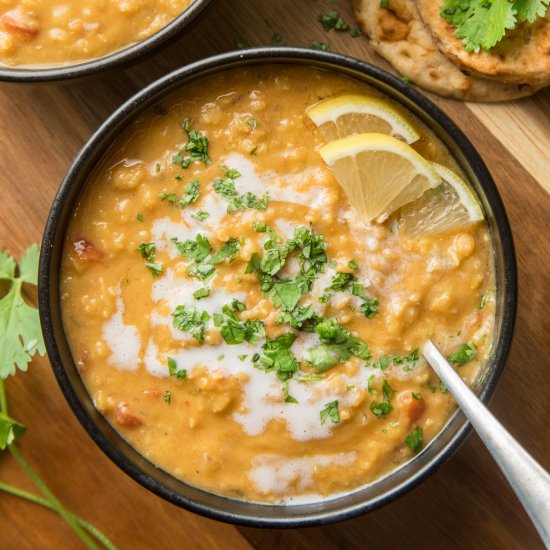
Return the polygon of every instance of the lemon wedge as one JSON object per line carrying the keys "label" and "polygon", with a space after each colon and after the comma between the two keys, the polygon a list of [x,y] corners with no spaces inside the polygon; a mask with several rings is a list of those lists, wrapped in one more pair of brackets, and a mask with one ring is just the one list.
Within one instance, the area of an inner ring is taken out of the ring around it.
{"label": "lemon wedge", "polygon": [[414,128],[392,104],[379,98],[356,94],[338,96],[322,101],[314,106],[307,109],[306,113],[319,129],[327,141],[342,138],[354,134],[372,132],[390,135],[401,139],[407,143],[412,143],[419,139],[419,134]]}
{"label": "lemon wedge", "polygon": [[318,150],[344,190],[352,206],[362,218],[371,221],[384,215],[386,216],[405,204],[419,198],[425,191],[440,184],[442,180],[432,165],[413,149],[402,141],[387,135],[376,133],[359,134],[330,142]]}
{"label": "lemon wedge", "polygon": [[434,162],[433,166],[443,181],[441,185],[424,193],[419,199],[404,206],[400,211],[398,225],[400,235],[411,238],[423,235],[441,233],[483,220],[484,216],[480,205],[467,183],[454,172],[444,166]]}

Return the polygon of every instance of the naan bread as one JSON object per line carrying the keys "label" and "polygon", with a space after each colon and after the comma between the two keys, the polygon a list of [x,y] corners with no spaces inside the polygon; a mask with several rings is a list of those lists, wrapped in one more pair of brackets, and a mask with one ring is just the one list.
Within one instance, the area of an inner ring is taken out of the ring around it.
{"label": "naan bread", "polygon": [[438,50],[434,39],[420,16],[414,0],[389,0],[389,8],[380,8],[380,0],[353,0],[354,14],[364,33],[369,37],[372,48],[391,63],[398,71],[420,86],[444,96],[473,101],[499,101],[510,100],[533,94],[539,88],[528,84],[509,84],[466,75],[454,64]]}
{"label": "naan bread", "polygon": [[455,34],[456,28],[440,16],[441,0],[417,0],[418,9],[422,19],[432,33],[441,52],[462,68],[474,74],[487,78],[492,78],[507,82],[518,83],[528,83],[539,87],[550,83],[550,11],[542,18],[538,18],[533,24],[521,23],[513,30],[508,30],[504,38],[494,47],[487,51],[482,50],[478,53],[469,53]]}

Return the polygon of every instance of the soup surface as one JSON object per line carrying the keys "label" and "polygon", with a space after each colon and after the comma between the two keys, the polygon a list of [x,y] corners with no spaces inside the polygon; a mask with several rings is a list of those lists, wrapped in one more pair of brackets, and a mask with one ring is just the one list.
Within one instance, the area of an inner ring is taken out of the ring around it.
{"label": "soup surface", "polygon": [[69,64],[102,57],[147,38],[163,28],[192,4],[194,0],[78,0],[74,1],[30,0],[1,0],[0,5],[0,64],[11,66],[22,66],[45,65],[52,66]]}
{"label": "soup surface", "polygon": [[[494,282],[491,240],[483,222],[441,235],[404,240],[395,232],[395,216],[383,223],[365,223],[359,219],[317,151],[324,141],[304,110],[324,98],[346,93],[380,94],[362,83],[329,72],[293,66],[274,66],[227,72],[191,83],[134,121],[113,146],[78,202],[67,236],[62,269],[62,312],[72,353],[94,403],[122,436],[153,463],[191,484],[232,497],[263,502],[295,502],[318,499],[365,485],[409,460],[439,432],[455,408],[453,400],[417,351],[429,337],[447,354],[462,353],[464,360],[456,362],[460,374],[471,384],[490,352],[494,319]],[[457,169],[449,153],[426,127],[409,114],[422,137],[413,146],[429,159]]]}

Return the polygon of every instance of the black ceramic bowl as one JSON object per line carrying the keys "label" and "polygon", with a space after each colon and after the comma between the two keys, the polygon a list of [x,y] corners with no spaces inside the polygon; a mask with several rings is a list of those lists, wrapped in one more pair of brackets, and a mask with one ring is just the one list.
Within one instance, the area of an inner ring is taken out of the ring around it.
{"label": "black ceramic bowl", "polygon": [[106,56],[79,63],[48,67],[24,68],[11,67],[0,65],[0,81],[39,83],[58,81],[80,78],[89,76],[99,72],[107,71],[111,69],[130,66],[151,53],[162,45],[177,37],[178,33],[188,26],[203,10],[212,0],[195,0],[193,4],[167,25],[151,36],[143,40]]}
{"label": "black ceramic bowl", "polygon": [[94,168],[129,121],[170,93],[194,79],[238,67],[270,63],[307,65],[339,73],[366,82],[404,105],[428,125],[447,146],[472,182],[485,211],[493,242],[496,268],[497,302],[494,351],[474,390],[485,403],[489,400],[503,371],[511,342],[516,308],[516,268],[513,241],[504,208],[492,178],[475,149],[453,122],[424,96],[401,80],[378,68],[358,60],[333,53],[291,48],[261,48],[229,53],[203,60],[182,68],[155,82],[126,102],[103,124],[79,153],[62,183],[51,210],[42,243],[39,283],[40,315],[49,358],[62,391],[77,417],[96,443],[121,469],[150,490],[173,503],[193,511],[219,520],[258,527],[296,527],[340,521],[377,508],[414,487],[453,453],[468,433],[469,425],[464,416],[458,411],[452,416],[440,434],[412,459],[384,477],[351,493],[318,503],[286,506],[257,504],[218,496],[188,485],[156,467],[125,442],[95,408],[82,382],[70,352],[62,322],[59,295],[61,257],[66,229],[76,202]]}

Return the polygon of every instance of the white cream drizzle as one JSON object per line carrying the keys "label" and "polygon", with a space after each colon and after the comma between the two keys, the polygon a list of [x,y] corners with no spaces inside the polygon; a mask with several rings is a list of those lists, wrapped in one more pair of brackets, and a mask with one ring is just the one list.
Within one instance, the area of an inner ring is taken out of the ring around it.
{"label": "white cream drizzle", "polygon": [[310,455],[297,458],[291,458],[274,454],[259,455],[253,459],[249,477],[259,492],[265,495],[284,496],[296,492],[302,493],[314,486],[313,474],[316,468],[334,466],[343,467],[351,465],[357,457],[355,452],[327,455]]}

